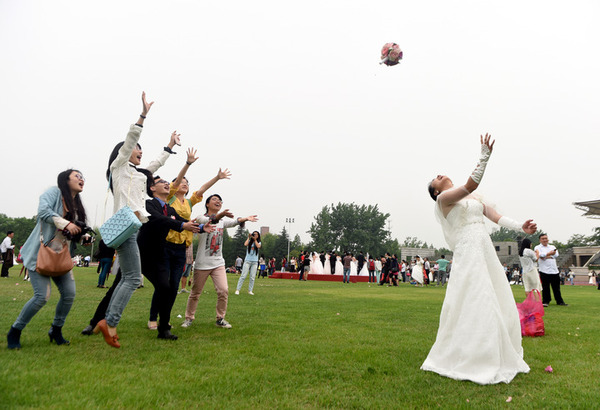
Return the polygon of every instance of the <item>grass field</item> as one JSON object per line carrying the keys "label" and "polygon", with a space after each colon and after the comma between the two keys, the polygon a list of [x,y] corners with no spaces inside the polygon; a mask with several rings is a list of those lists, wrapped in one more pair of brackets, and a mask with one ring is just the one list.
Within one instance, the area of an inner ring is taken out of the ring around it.
{"label": "grass field", "polygon": [[[95,287],[97,279],[95,268],[76,268],[77,297],[63,331],[71,346],[50,345],[47,334],[59,293],[53,284],[51,300],[27,326],[21,337],[22,349],[14,352],[7,349],[5,336],[24,304],[32,295],[31,285],[16,278],[19,268],[12,268],[10,279],[0,279],[0,329],[3,338],[0,353],[0,407],[109,408],[420,408],[596,408],[600,407],[600,292],[594,287],[566,286],[562,288],[568,307],[549,306],[546,310],[546,337],[523,340],[525,359],[531,368],[531,373],[518,375],[512,383],[488,386],[451,380],[419,369],[435,339],[444,288],[415,288],[405,284],[395,288],[328,282],[261,279],[256,281],[254,298],[245,292],[236,297],[231,290],[227,318],[234,327],[228,331],[214,326],[216,295],[210,279],[199,302],[196,322],[188,330],[180,327],[188,295],[179,295],[173,313],[174,333],[181,337],[176,341],[157,340],[155,331],[146,329],[152,286],[147,280],[146,287],[135,292],[118,327],[122,348],[114,349],[105,344],[101,336],[80,335],[105,291]],[[513,290],[517,301],[524,299],[523,288],[515,286]],[[229,288],[234,289],[238,276],[230,275]],[[543,371],[548,364],[554,368],[553,374]]]}

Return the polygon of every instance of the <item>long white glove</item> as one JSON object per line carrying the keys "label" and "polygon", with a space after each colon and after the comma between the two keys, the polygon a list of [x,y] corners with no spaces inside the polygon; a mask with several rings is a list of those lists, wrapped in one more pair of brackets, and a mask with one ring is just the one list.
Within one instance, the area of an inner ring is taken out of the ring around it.
{"label": "long white glove", "polygon": [[512,230],[524,232],[522,228],[523,224],[505,216],[502,216],[498,221],[498,225]]}
{"label": "long white glove", "polygon": [[485,171],[486,166],[491,154],[490,150],[486,144],[481,144],[481,152],[479,162],[474,170],[471,175],[471,179],[478,184],[480,184],[482,178]]}

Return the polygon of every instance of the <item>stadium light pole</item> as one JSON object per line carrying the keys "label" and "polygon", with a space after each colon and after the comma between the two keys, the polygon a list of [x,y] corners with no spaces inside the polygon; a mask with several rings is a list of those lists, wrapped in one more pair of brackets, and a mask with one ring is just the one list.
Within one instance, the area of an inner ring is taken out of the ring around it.
{"label": "stadium light pole", "polygon": [[289,265],[290,251],[290,247],[291,229],[291,224],[294,223],[294,218],[286,218],[286,222],[288,225],[288,246],[287,259]]}

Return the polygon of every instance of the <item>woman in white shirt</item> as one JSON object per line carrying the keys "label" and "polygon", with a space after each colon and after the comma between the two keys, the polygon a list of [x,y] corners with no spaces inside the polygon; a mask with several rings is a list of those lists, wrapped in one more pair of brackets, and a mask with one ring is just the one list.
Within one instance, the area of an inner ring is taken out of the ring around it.
{"label": "woman in white shirt", "polygon": [[542,287],[538,271],[536,267],[537,260],[539,259],[539,255],[538,251],[533,251],[531,248],[531,241],[527,238],[523,240],[519,249],[519,257],[523,270],[523,278],[522,278],[526,294],[527,295],[536,288],[541,294]]}
{"label": "woman in white shirt", "polygon": [[[142,223],[147,222],[149,214],[146,209],[145,202],[148,197],[147,187],[153,184],[152,174],[165,164],[175,144],[179,145],[179,135],[173,132],[169,143],[159,155],[157,159],[151,162],[145,169],[137,168],[141,162],[142,150],[138,142],[141,136],[144,120],[154,102],[146,103],[145,93],[142,93],[142,112],[135,124],[131,125],[125,140],[117,144],[110,156],[108,164],[107,177],[114,199],[114,212],[125,206],[129,206],[135,213]],[[140,286],[141,276],[141,263],[139,249],[137,243],[137,233],[135,233],[115,249],[120,260],[121,279],[115,288],[106,311],[105,319],[99,321],[95,328],[94,333],[102,332],[105,340],[111,347],[120,348],[116,329],[122,314],[132,294]]]}

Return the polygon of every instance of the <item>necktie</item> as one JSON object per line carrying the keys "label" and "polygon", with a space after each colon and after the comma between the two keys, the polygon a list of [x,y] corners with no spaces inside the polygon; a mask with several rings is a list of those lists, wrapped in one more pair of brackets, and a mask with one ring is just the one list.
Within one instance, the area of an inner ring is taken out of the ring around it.
{"label": "necktie", "polygon": [[165,203],[163,206],[163,213],[166,217],[167,215],[168,217],[167,206]]}

